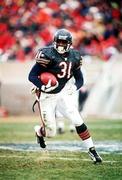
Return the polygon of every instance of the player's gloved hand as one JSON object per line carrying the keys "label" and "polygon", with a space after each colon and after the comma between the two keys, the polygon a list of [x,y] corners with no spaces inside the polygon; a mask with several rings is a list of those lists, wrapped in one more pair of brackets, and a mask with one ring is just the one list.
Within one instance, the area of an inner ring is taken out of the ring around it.
{"label": "player's gloved hand", "polygon": [[51,80],[49,80],[47,84],[48,85],[42,85],[41,90],[44,92],[50,92],[57,88],[59,84],[57,80],[55,87],[54,85],[53,87],[51,84]]}
{"label": "player's gloved hand", "polygon": [[36,94],[37,92],[38,90],[39,92],[39,88],[35,87],[37,86],[32,86],[31,90],[30,91],[31,94]]}
{"label": "player's gloved hand", "polygon": [[70,95],[71,95],[76,92],[77,88],[76,85],[70,85],[67,90],[67,94]]}

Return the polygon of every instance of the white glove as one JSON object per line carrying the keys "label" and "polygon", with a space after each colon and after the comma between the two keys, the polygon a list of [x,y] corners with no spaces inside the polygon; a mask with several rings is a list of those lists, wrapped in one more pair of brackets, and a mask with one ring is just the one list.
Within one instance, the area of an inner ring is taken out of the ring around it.
{"label": "white glove", "polygon": [[57,81],[55,86],[51,86],[51,80],[49,80],[47,84],[48,85],[42,85],[41,90],[45,92],[50,92],[57,88],[59,84],[58,81]]}
{"label": "white glove", "polygon": [[32,86],[31,90],[30,91],[31,94],[34,94],[40,89],[35,86]]}
{"label": "white glove", "polygon": [[71,95],[76,92],[77,88],[75,84],[74,86],[73,84],[69,86],[67,90],[67,94],[70,95]]}

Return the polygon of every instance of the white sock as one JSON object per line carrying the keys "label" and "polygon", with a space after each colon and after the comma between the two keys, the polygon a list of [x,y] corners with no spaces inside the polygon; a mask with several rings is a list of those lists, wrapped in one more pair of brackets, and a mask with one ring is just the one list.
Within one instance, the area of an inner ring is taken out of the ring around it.
{"label": "white sock", "polygon": [[94,147],[94,145],[91,137],[87,138],[89,139],[83,140],[83,142],[88,150],[90,148],[93,147]]}
{"label": "white sock", "polygon": [[41,133],[40,128],[42,128],[38,125],[37,124],[34,128],[34,129],[38,136],[42,136]]}

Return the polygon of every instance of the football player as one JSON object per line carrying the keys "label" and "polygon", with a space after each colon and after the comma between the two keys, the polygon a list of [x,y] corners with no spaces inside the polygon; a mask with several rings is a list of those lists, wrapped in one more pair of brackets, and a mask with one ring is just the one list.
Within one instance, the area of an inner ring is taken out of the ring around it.
{"label": "football player", "polygon": [[[32,93],[36,93],[37,89],[41,92],[41,99],[44,99],[39,103],[41,103],[42,115],[46,125],[46,137],[51,137],[55,136],[56,132],[56,128],[55,111],[57,103],[63,116],[70,120],[74,124],[76,131],[79,136],[83,141],[88,149],[88,152],[92,160],[96,163],[101,163],[102,159],[96,151],[91,137],[89,131],[82,118],[78,110],[75,106],[71,98],[71,93],[80,89],[83,84],[83,76],[80,68],[82,64],[82,58],[79,52],[72,48],[72,35],[68,30],[64,29],[59,29],[55,34],[53,43],[49,46],[39,49],[35,57],[36,61],[35,65],[32,68],[29,74],[29,79],[36,87],[32,89]],[[42,72],[49,72],[55,75],[57,82],[55,86],[51,86],[50,80],[45,86],[38,77]],[[35,126],[35,130],[38,142],[42,148],[46,148],[46,144],[44,138],[43,128],[39,126]],[[74,76],[75,82],[69,89],[67,86],[68,82]],[[64,96],[64,92],[66,95],[68,96]]]}

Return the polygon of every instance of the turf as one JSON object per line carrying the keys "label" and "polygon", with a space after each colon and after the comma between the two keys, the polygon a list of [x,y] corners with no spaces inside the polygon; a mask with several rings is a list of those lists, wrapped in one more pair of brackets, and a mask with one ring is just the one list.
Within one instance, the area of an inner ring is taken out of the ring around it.
{"label": "turf", "polygon": [[[77,152],[63,151],[55,152],[47,151],[40,150],[40,152],[31,152],[4,150],[0,150],[0,180],[80,180],[84,179],[89,180],[121,180],[122,174],[122,155],[117,153],[101,154],[104,162],[100,165],[94,165],[90,159],[87,153],[83,152]],[[38,117],[12,117],[4,119],[0,118],[0,143],[12,143],[35,142],[35,135],[32,127],[38,123]],[[95,140],[113,140],[122,141],[121,131],[122,132],[121,120],[94,119],[87,119],[86,123],[91,132],[92,136]],[[78,140],[79,138],[76,134],[72,134],[68,131],[68,127],[66,123],[66,133],[62,135],[58,135],[51,140]]]}
{"label": "turf", "polygon": [[[0,123],[0,142],[8,143],[23,142],[30,142],[35,141],[34,128],[35,124],[39,124],[39,118],[37,117],[11,117],[9,118],[1,118]],[[87,125],[94,140],[122,140],[121,132],[122,132],[121,120],[117,120],[97,119],[87,119],[86,122]],[[52,140],[79,140],[79,138],[76,133],[71,134],[69,131],[67,122],[66,125],[66,133],[63,133],[65,134],[55,136]]]}
{"label": "turf", "polygon": [[121,155],[117,154],[102,155],[104,162],[100,165],[95,165],[90,161],[89,160],[88,155],[85,153],[71,152],[47,152],[49,151],[43,152],[23,152],[5,151],[1,150],[0,153],[0,179],[3,180],[16,180],[59,180],[80,180],[84,179],[93,180],[103,180],[103,178],[107,180],[110,179],[114,179],[119,180],[122,176],[122,172],[121,170],[122,166],[122,162],[121,164],[122,159]]}

